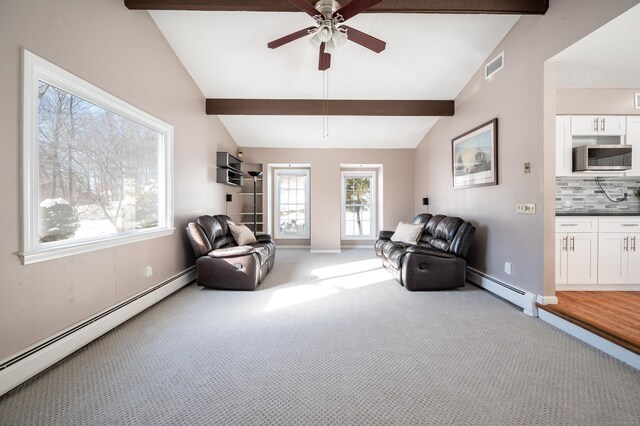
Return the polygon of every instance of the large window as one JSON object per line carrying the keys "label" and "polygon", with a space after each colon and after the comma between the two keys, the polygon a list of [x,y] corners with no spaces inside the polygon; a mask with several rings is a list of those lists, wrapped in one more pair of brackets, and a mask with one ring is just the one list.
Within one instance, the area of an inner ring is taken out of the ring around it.
{"label": "large window", "polygon": [[341,173],[342,193],[342,239],[371,239],[375,238],[376,221],[376,208],[375,204],[376,194],[375,172],[371,171],[344,171]]}
{"label": "large window", "polygon": [[274,212],[275,238],[297,238],[304,239],[309,238],[309,169],[277,169],[274,171],[275,189],[275,205]]}
{"label": "large window", "polygon": [[172,127],[25,50],[24,52],[24,214],[23,261],[29,263],[172,233],[171,184],[171,167]]}

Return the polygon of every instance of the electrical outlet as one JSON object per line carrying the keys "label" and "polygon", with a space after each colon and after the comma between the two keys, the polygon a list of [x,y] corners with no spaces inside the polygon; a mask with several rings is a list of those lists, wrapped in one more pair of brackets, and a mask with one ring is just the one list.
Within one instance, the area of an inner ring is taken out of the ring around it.
{"label": "electrical outlet", "polygon": [[529,162],[525,162],[524,165],[524,174],[530,174],[531,172],[531,163]]}
{"label": "electrical outlet", "polygon": [[144,269],[144,274],[145,278],[148,278],[152,276],[153,272],[152,266],[146,266]]}
{"label": "electrical outlet", "polygon": [[516,206],[516,213],[519,214],[535,214],[536,212],[536,207],[535,203],[517,203]]}
{"label": "electrical outlet", "polygon": [[505,262],[504,269],[505,273],[510,276],[513,275],[513,264],[509,262]]}

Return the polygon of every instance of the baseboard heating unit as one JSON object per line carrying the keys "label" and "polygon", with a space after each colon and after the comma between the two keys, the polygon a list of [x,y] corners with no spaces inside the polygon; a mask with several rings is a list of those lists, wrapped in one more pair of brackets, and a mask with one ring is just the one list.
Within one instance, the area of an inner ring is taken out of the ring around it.
{"label": "baseboard heating unit", "polygon": [[536,317],[538,316],[538,310],[536,304],[536,294],[518,288],[512,285],[502,282],[479,271],[467,266],[467,271],[466,280],[491,292],[517,306],[521,307],[525,314]]}
{"label": "baseboard heating unit", "polygon": [[37,343],[18,354],[0,362],[0,395],[4,394],[102,335],[195,280],[195,268],[191,267],[161,283],[91,317]]}

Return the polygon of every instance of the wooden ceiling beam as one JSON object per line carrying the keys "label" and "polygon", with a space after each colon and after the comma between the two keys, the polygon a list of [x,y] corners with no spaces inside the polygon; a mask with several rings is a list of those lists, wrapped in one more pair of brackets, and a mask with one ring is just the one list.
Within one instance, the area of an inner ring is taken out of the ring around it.
{"label": "wooden ceiling beam", "polygon": [[254,115],[317,116],[325,115],[332,116],[453,116],[455,108],[453,100],[330,100],[326,101],[311,99],[206,99],[206,115]]}
{"label": "wooden ceiling beam", "polygon": [[[459,14],[506,14],[529,15],[544,15],[549,8],[549,0],[385,0],[365,12],[392,13],[436,13]],[[210,11],[240,11],[263,12],[290,12],[299,10],[286,0],[124,0],[125,7],[134,10],[187,10]],[[309,1],[312,5],[316,1]]]}

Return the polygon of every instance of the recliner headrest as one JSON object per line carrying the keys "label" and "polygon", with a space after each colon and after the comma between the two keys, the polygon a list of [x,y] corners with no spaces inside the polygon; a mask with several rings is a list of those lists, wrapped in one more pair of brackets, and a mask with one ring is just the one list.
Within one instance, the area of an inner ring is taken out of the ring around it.
{"label": "recliner headrest", "polygon": [[450,243],[455,236],[457,231],[460,226],[464,221],[460,218],[456,217],[445,217],[439,222],[437,226],[434,234],[433,234],[435,238],[444,240]]}
{"label": "recliner headrest", "polygon": [[211,216],[207,215],[203,215],[196,219],[195,223],[199,225],[203,230],[210,243],[213,243],[215,239],[223,235],[224,235],[222,228],[218,220]]}

